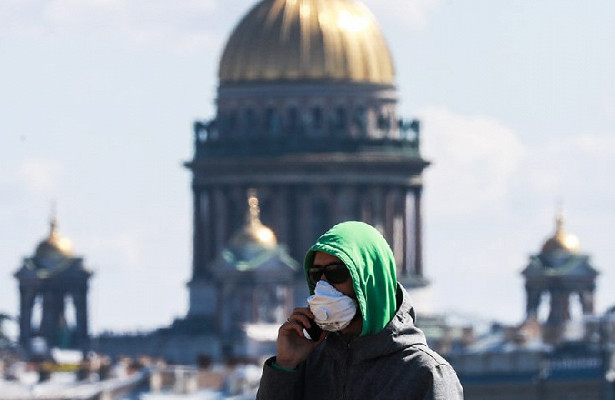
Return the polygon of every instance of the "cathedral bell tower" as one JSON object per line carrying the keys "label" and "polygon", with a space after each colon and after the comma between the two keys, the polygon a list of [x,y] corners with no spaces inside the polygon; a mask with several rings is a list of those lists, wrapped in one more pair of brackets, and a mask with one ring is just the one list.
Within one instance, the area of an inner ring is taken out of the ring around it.
{"label": "cathedral bell tower", "polygon": [[[259,196],[261,221],[275,232],[280,242],[288,246],[290,255],[300,263],[310,245],[333,224],[348,220],[360,220],[371,224],[381,231],[391,245],[398,268],[398,280],[408,288],[425,287],[422,258],[422,206],[423,171],[429,164],[419,153],[419,122],[406,120],[397,115],[397,95],[392,55],[374,17],[361,2],[353,0],[264,0],[258,2],[239,22],[225,45],[219,65],[216,115],[213,119],[194,123],[194,158],[185,164],[192,174],[193,206],[193,267],[190,288],[191,303],[207,300],[212,273],[212,262],[244,220],[244,202],[249,188],[255,188]],[[302,270],[296,272],[296,280],[305,286]]]}
{"label": "cathedral bell tower", "polygon": [[[591,265],[589,255],[580,252],[577,237],[565,231],[563,215],[559,213],[556,218],[555,234],[546,240],[539,253],[530,257],[529,264],[521,273],[525,278],[526,300],[526,324],[539,322],[542,330],[543,340],[547,343],[557,343],[564,338],[566,325],[571,320],[570,301],[573,296],[579,300],[583,315],[594,315],[594,296],[596,285],[597,270]],[[538,308],[547,296],[550,300],[547,321],[538,321]]]}
{"label": "cathedral bell tower", "polygon": [[[52,215],[49,235],[38,244],[33,256],[24,258],[22,266],[14,275],[19,282],[20,302],[19,325],[19,343],[30,356],[33,351],[32,344],[34,338],[43,339],[47,348],[55,347],[77,349],[85,351],[89,349],[88,319],[87,301],[88,281],[92,273],[84,267],[83,258],[74,256],[71,241],[58,233],[56,218]],[[40,313],[34,312],[37,307]]]}

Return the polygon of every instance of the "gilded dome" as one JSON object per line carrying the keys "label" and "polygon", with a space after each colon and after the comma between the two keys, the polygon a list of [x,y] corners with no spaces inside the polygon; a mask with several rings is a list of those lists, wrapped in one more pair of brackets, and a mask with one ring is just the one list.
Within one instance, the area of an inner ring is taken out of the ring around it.
{"label": "gilded dome", "polygon": [[249,11],[235,28],[225,47],[219,66],[220,83],[285,80],[333,80],[393,85],[394,81],[394,67],[390,51],[373,15],[363,4],[354,0],[262,0]]}
{"label": "gilded dome", "polygon": [[578,252],[579,248],[579,241],[577,236],[565,232],[564,227],[563,215],[559,213],[556,218],[556,228],[555,233],[551,238],[547,239],[542,248],[541,252],[546,253],[550,252],[554,250],[565,250],[571,252]]}
{"label": "gilded dome", "polygon": [[50,231],[49,236],[38,244],[35,251],[35,257],[42,258],[48,258],[67,257],[71,256],[73,252],[72,243],[70,239],[60,236],[57,231],[57,223],[54,217],[50,222]]}
{"label": "gilded dome", "polygon": [[277,239],[273,231],[262,223],[259,217],[259,212],[258,199],[255,194],[251,192],[248,199],[249,211],[247,221],[243,228],[239,231],[231,238],[230,243],[231,247],[236,249],[246,247],[252,245],[256,245],[260,247],[269,249],[277,247]]}

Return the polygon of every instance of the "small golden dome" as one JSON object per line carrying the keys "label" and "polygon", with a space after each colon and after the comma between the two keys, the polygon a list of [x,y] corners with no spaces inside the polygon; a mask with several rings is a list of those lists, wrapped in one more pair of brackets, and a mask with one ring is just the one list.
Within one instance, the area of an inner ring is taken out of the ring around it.
{"label": "small golden dome", "polygon": [[52,217],[50,221],[50,232],[48,237],[39,243],[35,251],[35,257],[46,257],[71,256],[73,253],[73,247],[70,239],[60,236],[57,231],[57,225],[56,218]]}
{"label": "small golden dome", "polygon": [[564,225],[563,216],[561,212],[556,216],[556,227],[555,234],[546,241],[543,246],[541,252],[543,253],[547,253],[554,250],[561,249],[566,250],[570,252],[577,252],[579,249],[579,239],[575,235],[566,233],[564,229]]}
{"label": "small golden dome", "polygon": [[234,82],[288,80],[335,80],[394,85],[394,67],[390,51],[373,15],[362,3],[354,0],[262,0],[249,11],[235,28],[225,47],[219,66],[220,83]]}
{"label": "small golden dome", "polygon": [[273,231],[262,223],[260,220],[260,211],[255,191],[250,190],[248,196],[249,213],[248,214],[246,224],[242,229],[231,238],[230,243],[232,247],[243,247],[252,244],[256,244],[265,248],[275,248],[277,245],[277,239]]}

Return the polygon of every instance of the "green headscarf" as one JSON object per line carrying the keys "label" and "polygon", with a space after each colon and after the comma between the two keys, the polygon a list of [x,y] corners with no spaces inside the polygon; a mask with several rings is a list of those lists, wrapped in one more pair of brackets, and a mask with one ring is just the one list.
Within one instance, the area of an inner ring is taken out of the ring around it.
{"label": "green headscarf", "polygon": [[312,266],[316,251],[324,252],[338,257],[349,269],[360,310],[363,317],[363,327],[360,336],[375,334],[385,327],[393,317],[396,311],[396,289],[397,285],[395,261],[393,254],[388,244],[380,232],[373,227],[362,222],[348,221],[336,225],[320,237],[315,244],[311,247],[306,255],[304,265],[306,276],[311,294],[314,294],[314,286],[310,281],[307,275],[307,270]]}

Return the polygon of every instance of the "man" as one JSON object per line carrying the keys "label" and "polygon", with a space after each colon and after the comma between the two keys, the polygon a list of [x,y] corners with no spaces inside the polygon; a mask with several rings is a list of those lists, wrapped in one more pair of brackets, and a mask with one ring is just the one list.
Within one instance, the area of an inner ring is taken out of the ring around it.
{"label": "man", "polygon": [[[454,400],[463,399],[463,390],[453,369],[446,361],[427,346],[424,335],[414,324],[415,314],[408,293],[397,283],[394,257],[385,239],[376,229],[364,223],[351,221],[339,224],[320,237],[307,253],[304,266],[311,295],[308,300],[309,308],[297,308],[278,332],[276,355],[265,362],[257,399],[263,400],[278,399],[326,400],[331,399],[421,399]],[[306,337],[304,329],[311,328],[315,322],[323,328],[323,333],[316,333],[313,341]]]}

